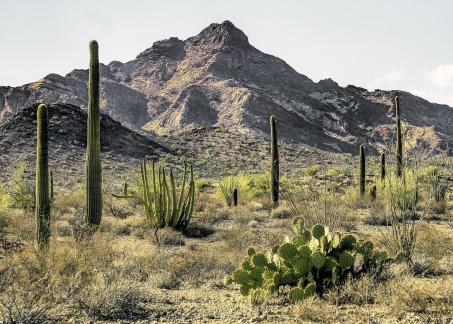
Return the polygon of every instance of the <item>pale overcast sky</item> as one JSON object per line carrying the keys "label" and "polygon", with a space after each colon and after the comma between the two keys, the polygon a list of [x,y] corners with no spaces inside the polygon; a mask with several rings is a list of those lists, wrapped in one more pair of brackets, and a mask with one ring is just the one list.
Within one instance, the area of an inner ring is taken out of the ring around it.
{"label": "pale overcast sky", "polygon": [[252,45],[265,52],[282,58],[299,72],[306,75],[315,81],[330,77],[343,86],[352,84],[368,88],[397,89],[409,91],[435,102],[453,105],[453,0],[383,0],[379,1],[363,0],[285,0],[276,1],[260,0],[229,0],[225,1],[207,0],[147,0],[39,0],[0,0],[0,85],[16,86],[37,80],[52,72],[63,75],[75,68],[86,68],[88,60],[88,42],[92,39],[97,39],[100,45],[100,60],[108,64],[111,60],[129,61],[155,41],[175,36],[185,39],[196,34],[211,23],[230,20],[247,34]]}

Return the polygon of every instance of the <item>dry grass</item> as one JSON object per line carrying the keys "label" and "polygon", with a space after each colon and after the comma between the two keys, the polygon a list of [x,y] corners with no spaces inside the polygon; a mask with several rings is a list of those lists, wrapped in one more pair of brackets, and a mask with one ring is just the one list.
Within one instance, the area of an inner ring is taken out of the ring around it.
{"label": "dry grass", "polygon": [[[234,208],[225,208],[210,185],[198,193],[196,211],[191,227],[185,234],[169,229],[160,229],[156,235],[143,218],[141,208],[124,200],[110,200],[107,204],[101,227],[92,237],[83,236],[82,198],[79,191],[59,193],[53,207],[52,239],[48,254],[38,253],[34,247],[34,216],[19,209],[8,209],[8,235],[23,242],[22,249],[7,255],[0,255],[0,320],[7,323],[20,322],[35,323],[77,320],[82,322],[97,321],[153,321],[182,322],[215,321],[223,323],[237,322],[243,319],[270,322],[398,322],[405,321],[417,323],[448,321],[453,313],[453,251],[452,202],[446,201],[445,214],[435,220],[417,219],[417,236],[412,265],[393,267],[381,278],[364,277],[329,292],[322,298],[311,298],[294,305],[278,295],[255,306],[240,296],[237,287],[226,287],[223,283],[224,276],[231,273],[242,261],[248,248],[253,245],[258,251],[267,251],[284,241],[286,235],[291,235],[294,211],[284,199],[278,209],[270,210],[268,196],[258,195]],[[372,240],[378,248],[384,248],[392,229],[381,220],[386,214],[385,207],[381,202],[358,201],[352,194],[353,189],[326,194],[318,184],[317,196],[293,196],[308,225],[327,222],[335,230],[352,232],[360,237]],[[304,178],[304,182],[311,183],[316,180]]]}

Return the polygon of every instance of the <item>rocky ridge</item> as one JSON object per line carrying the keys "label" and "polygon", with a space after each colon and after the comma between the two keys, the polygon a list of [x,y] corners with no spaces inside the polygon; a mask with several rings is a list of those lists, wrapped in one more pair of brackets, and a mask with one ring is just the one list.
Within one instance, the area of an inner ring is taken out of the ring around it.
{"label": "rocky ridge", "polygon": [[[289,142],[306,144],[325,150],[341,152],[355,152],[358,144],[365,144],[373,151],[384,147],[392,140],[394,124],[391,100],[396,95],[400,96],[403,123],[408,150],[421,149],[432,152],[451,151],[453,144],[453,108],[446,105],[435,104],[403,91],[368,90],[353,86],[341,87],[331,79],[314,82],[296,71],[281,59],[261,52],[250,44],[246,35],[229,21],[218,24],[212,24],[195,36],[182,41],[175,37],[156,42],[133,60],[125,63],[114,61],[107,65],[101,64],[101,108],[114,119],[133,129],[144,129],[159,134],[175,134],[199,128],[215,126],[227,127],[233,131],[253,136],[267,136],[269,115],[277,116],[280,137]],[[87,70],[75,70],[64,76],[50,74],[39,81],[16,88],[0,87],[0,118],[5,120],[11,117],[20,107],[38,102],[51,102],[66,103],[85,107],[87,100]]]}

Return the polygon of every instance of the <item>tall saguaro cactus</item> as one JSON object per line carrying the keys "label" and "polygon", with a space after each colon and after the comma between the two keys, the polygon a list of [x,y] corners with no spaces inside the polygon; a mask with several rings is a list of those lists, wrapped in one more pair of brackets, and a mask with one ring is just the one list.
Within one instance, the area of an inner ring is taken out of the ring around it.
{"label": "tall saguaro cactus", "polygon": [[380,168],[380,176],[381,182],[383,182],[385,181],[386,171],[386,167],[385,152],[383,152],[381,153]]}
{"label": "tall saguaro cactus", "polygon": [[236,187],[233,188],[232,197],[232,203],[233,207],[236,207],[238,204],[238,188]]}
{"label": "tall saguaro cactus", "polygon": [[48,154],[48,127],[47,106],[43,104],[40,104],[37,112],[37,134],[36,157],[36,182],[35,186],[36,204],[35,210],[37,225],[37,229],[36,234],[38,246],[41,249],[48,246],[50,235],[50,208],[49,185]]}
{"label": "tall saguaro cactus", "polygon": [[365,161],[365,157],[364,146],[362,145],[360,145],[359,152],[359,192],[361,196],[363,196],[365,192],[365,174],[366,170]]}
{"label": "tall saguaro cactus", "polygon": [[53,203],[54,200],[54,186],[53,173],[54,172],[50,171],[50,198]]}
{"label": "tall saguaro cactus", "polygon": [[399,98],[397,95],[395,98],[396,124],[397,140],[396,147],[397,151],[396,156],[397,161],[396,170],[396,176],[401,178],[403,165],[402,146],[402,135],[401,128],[400,111]]}
{"label": "tall saguaro cactus", "polygon": [[88,85],[87,134],[86,165],[86,200],[85,211],[86,219],[89,224],[98,225],[101,223],[102,211],[102,179],[100,153],[100,117],[99,94],[99,73],[98,44],[96,41],[91,41],[89,45],[90,51],[90,60]]}
{"label": "tall saguaro cactus", "polygon": [[278,206],[279,200],[279,155],[278,150],[277,133],[277,129],[275,117],[271,115],[270,119],[271,141],[271,197],[274,208]]}

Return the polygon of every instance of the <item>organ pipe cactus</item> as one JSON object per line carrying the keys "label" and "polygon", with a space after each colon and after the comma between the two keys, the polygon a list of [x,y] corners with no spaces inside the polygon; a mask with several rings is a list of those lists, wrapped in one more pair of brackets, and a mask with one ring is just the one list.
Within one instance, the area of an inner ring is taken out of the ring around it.
{"label": "organ pipe cactus", "polygon": [[403,163],[402,142],[402,133],[401,128],[400,111],[399,98],[397,95],[395,98],[395,103],[396,125],[396,131],[397,135],[396,144],[396,151],[397,149],[396,158],[397,162],[396,169],[396,176],[401,178],[402,174]]}
{"label": "organ pipe cactus", "polygon": [[89,69],[88,92],[87,127],[86,171],[86,198],[85,213],[86,219],[89,224],[98,225],[101,223],[102,211],[102,181],[100,153],[100,117],[99,94],[99,74],[98,43],[95,41],[91,41],[89,46],[90,50],[90,64]]}
{"label": "organ pipe cactus", "polygon": [[360,145],[359,152],[359,192],[361,196],[363,196],[365,192],[365,178],[366,170],[365,161],[365,157],[364,146],[362,145]]}
{"label": "organ pipe cactus", "polygon": [[[171,227],[180,230],[186,229],[190,221],[193,211],[195,195],[195,187],[193,175],[193,169],[190,165],[190,176],[187,163],[184,163],[184,172],[182,184],[179,195],[177,193],[175,181],[172,169],[159,165],[156,172],[156,164],[152,161],[151,185],[148,177],[147,162],[143,160],[141,166],[141,175],[143,190],[143,199],[145,215],[151,226],[156,228]],[[186,192],[186,185],[188,182],[188,187]]]}
{"label": "organ pipe cactus", "polygon": [[270,119],[271,141],[271,198],[274,208],[278,207],[279,201],[279,157],[277,137],[277,129],[275,117],[271,115]]}
{"label": "organ pipe cactus", "polygon": [[36,234],[38,246],[41,249],[48,246],[50,235],[50,208],[49,185],[48,154],[48,123],[47,106],[43,104],[40,104],[37,112],[37,134],[36,157],[36,182],[35,186],[36,204],[35,210],[37,225],[37,229]]}
{"label": "organ pipe cactus", "polygon": [[385,182],[386,170],[386,166],[385,153],[383,152],[381,153],[380,166],[380,178],[383,183]]}

